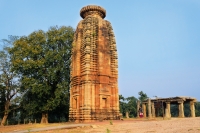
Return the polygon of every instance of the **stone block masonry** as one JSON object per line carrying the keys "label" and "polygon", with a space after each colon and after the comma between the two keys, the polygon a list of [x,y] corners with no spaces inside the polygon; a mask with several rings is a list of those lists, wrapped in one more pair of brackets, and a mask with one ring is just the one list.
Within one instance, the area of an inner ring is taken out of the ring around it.
{"label": "stone block masonry", "polygon": [[109,119],[119,119],[119,108],[118,85],[118,61],[116,43],[114,33],[110,22],[104,19],[106,15],[106,10],[99,6],[89,5],[81,9],[80,14],[83,19],[78,24],[74,37],[72,52],[71,61],[71,77],[70,100],[70,107],[69,120],[77,122],[84,122],[100,120]]}

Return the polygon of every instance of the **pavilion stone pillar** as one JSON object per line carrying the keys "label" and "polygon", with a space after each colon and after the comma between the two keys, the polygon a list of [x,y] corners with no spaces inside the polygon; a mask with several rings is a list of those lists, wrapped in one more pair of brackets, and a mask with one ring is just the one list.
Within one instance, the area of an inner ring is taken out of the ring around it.
{"label": "pavilion stone pillar", "polygon": [[152,102],[151,105],[152,113],[152,117],[156,117],[155,114],[155,109],[154,102]]}
{"label": "pavilion stone pillar", "polygon": [[148,118],[151,118],[152,117],[151,108],[151,99],[149,97],[148,102]]}
{"label": "pavilion stone pillar", "polygon": [[130,112],[126,111],[126,118],[129,118],[129,113]]}
{"label": "pavilion stone pillar", "polygon": [[137,116],[139,119],[139,112],[140,102],[141,101],[137,100]]}
{"label": "pavilion stone pillar", "polygon": [[166,102],[165,114],[165,118],[171,118],[170,103],[171,102]]}
{"label": "pavilion stone pillar", "polygon": [[146,104],[144,103],[142,103],[143,116],[145,119],[146,115]]}
{"label": "pavilion stone pillar", "polygon": [[179,109],[179,117],[182,117],[183,119],[184,115],[184,110],[183,101],[178,101]]}
{"label": "pavilion stone pillar", "polygon": [[191,113],[191,117],[195,117],[195,110],[194,101],[190,101],[190,107]]}

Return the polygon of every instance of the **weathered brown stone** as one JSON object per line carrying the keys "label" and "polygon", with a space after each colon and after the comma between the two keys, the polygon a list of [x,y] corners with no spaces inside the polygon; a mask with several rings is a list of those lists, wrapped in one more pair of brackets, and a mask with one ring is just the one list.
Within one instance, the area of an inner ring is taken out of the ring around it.
{"label": "weathered brown stone", "polygon": [[112,27],[109,21],[105,20],[106,12],[102,7],[92,5],[81,8],[80,14],[83,19],[79,23],[76,30],[74,37],[72,52],[71,63],[71,77],[70,100],[70,112],[69,117],[71,121],[83,122],[87,121],[109,119],[119,119],[119,108],[118,85],[118,64],[116,43],[115,38]]}
{"label": "weathered brown stone", "polygon": [[130,112],[126,111],[126,118],[129,118],[129,113]]}
{"label": "weathered brown stone", "polygon": [[140,114],[139,110],[140,106],[140,102],[141,101],[137,100],[137,118],[139,118],[139,112]]}
{"label": "weathered brown stone", "polygon": [[[197,100],[195,99],[197,98],[191,97],[190,97],[181,96],[177,97],[161,98],[151,99],[152,109],[151,107],[152,117],[156,117],[155,113],[155,107],[158,111],[158,109],[162,109],[163,111],[163,119],[164,117],[167,118],[171,118],[171,113],[170,104],[178,104],[179,116],[180,117],[185,117],[184,114],[184,102],[187,103],[189,102],[190,103],[191,117],[195,117],[195,108],[194,104]],[[142,102],[142,105],[145,106],[149,101],[150,100],[146,100]],[[144,110],[147,108],[143,107],[143,111]],[[158,103],[162,103],[161,105]],[[150,109],[151,108],[147,109],[150,110]],[[164,107],[163,105],[164,103]]]}
{"label": "weathered brown stone", "polygon": [[190,101],[190,107],[191,113],[191,117],[195,117],[195,110],[194,101]]}
{"label": "weathered brown stone", "polygon": [[145,119],[146,117],[146,103],[142,103],[143,116]]}
{"label": "weathered brown stone", "polygon": [[185,117],[184,114],[184,108],[183,101],[179,101],[178,103],[179,109],[179,117]]}
{"label": "weathered brown stone", "polygon": [[151,104],[152,113],[152,117],[155,117],[155,106],[153,101]]}
{"label": "weathered brown stone", "polygon": [[151,101],[149,97],[148,102],[148,118],[152,118],[151,105]]}
{"label": "weathered brown stone", "polygon": [[170,103],[171,102],[166,102],[165,114],[165,118],[171,118]]}

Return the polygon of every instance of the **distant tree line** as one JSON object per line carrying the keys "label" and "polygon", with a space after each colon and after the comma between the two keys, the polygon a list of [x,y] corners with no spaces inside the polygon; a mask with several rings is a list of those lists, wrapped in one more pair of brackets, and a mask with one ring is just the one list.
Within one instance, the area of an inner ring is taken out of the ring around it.
{"label": "distant tree line", "polygon": [[[66,26],[59,27],[55,26],[50,28],[47,32],[40,30],[32,32],[30,35],[18,37],[16,36],[11,36],[7,39],[3,39],[2,42],[5,47],[0,53],[0,119],[1,125],[16,124],[34,122],[40,123],[57,122],[63,122],[68,121],[69,107],[70,72],[71,51],[74,33],[74,29],[71,27],[64,27]],[[126,98],[120,95],[119,98],[120,111],[124,117],[127,111],[130,117],[137,117],[137,100],[141,103],[148,98],[147,94],[142,91],[138,92],[139,98],[132,96]],[[171,112],[172,116],[178,116],[178,110],[177,106],[173,105],[171,107]],[[200,116],[200,102],[195,103],[196,111],[196,116]],[[185,104],[185,116],[190,116],[190,109],[188,104]]]}

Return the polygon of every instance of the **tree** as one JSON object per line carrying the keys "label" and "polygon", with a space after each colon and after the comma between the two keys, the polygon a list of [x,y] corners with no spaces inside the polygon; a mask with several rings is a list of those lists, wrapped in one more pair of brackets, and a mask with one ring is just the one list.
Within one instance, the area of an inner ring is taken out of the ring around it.
{"label": "tree", "polygon": [[189,101],[188,103],[184,103],[184,116],[187,117],[191,117],[190,105]]}
{"label": "tree", "polygon": [[124,101],[126,99],[121,95],[119,95],[119,102],[120,100]]}
{"label": "tree", "polygon": [[14,47],[10,49],[11,59],[13,66],[13,71],[15,71],[21,75],[22,89],[26,92],[23,98],[23,103],[22,101],[23,109],[25,110],[31,115],[35,114],[40,113],[42,114],[41,123],[48,123],[48,113],[56,109],[62,104],[68,105],[69,99],[70,72],[70,66],[71,46],[73,39],[74,29],[71,27],[64,27],[66,26],[59,27],[55,26],[50,28],[47,32],[41,31],[43,30],[36,31],[27,36],[20,37],[19,39],[14,42]]}
{"label": "tree", "polygon": [[147,94],[142,91],[141,91],[137,93],[139,94],[139,95],[138,99],[139,99],[141,103],[145,100],[149,99],[148,98]]}
{"label": "tree", "polygon": [[179,109],[177,104],[171,104],[170,106],[171,116],[174,117],[178,117],[179,113]]}
{"label": "tree", "polygon": [[16,96],[19,91],[19,86],[18,75],[13,71],[11,71],[11,69],[12,65],[10,61],[10,57],[8,53],[5,51],[7,51],[7,47],[6,49],[5,47],[3,51],[0,51],[0,85],[1,83],[0,91],[1,101],[4,106],[4,113],[3,118],[1,122],[1,125],[5,125],[7,119],[9,114],[9,109],[11,105],[11,101],[15,99],[18,96]]}
{"label": "tree", "polygon": [[4,112],[4,107],[5,109],[4,105],[6,100],[5,97],[5,86],[4,86],[0,84],[0,119],[3,118]]}
{"label": "tree", "polygon": [[126,98],[125,98],[121,95],[119,95],[119,99],[120,111],[123,115],[124,116],[125,116],[127,111],[130,116],[131,117],[135,117],[137,114],[137,98],[136,98],[133,96]]}
{"label": "tree", "polygon": [[121,95],[119,95],[119,105],[120,111],[124,117],[126,112],[125,111],[126,107],[126,103],[124,102],[125,98]]}
{"label": "tree", "polygon": [[199,101],[195,103],[195,113],[198,118],[200,115],[200,102]]}
{"label": "tree", "polygon": [[137,115],[137,98],[136,98],[133,96],[126,98],[127,102],[126,107],[126,111],[129,113],[130,117],[136,117]]}

